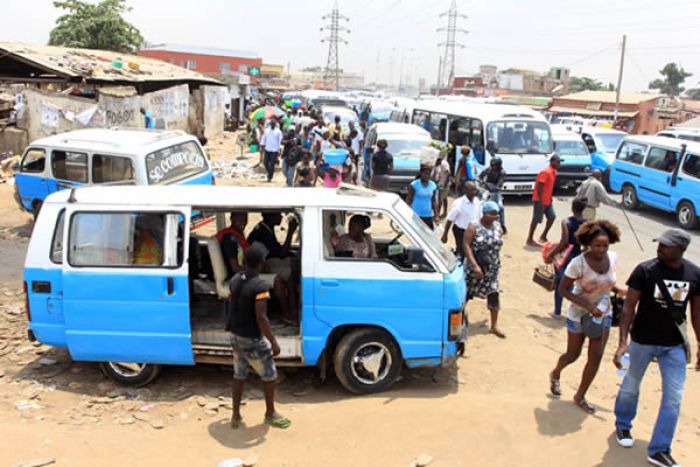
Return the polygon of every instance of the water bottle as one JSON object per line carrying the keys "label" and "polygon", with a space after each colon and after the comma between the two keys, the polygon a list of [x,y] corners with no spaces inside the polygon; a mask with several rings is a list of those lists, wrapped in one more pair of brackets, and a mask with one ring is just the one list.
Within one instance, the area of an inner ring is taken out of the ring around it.
{"label": "water bottle", "polygon": [[600,317],[593,317],[592,321],[597,324],[601,324],[604,316],[607,314],[610,306],[610,300],[608,295],[604,295],[597,305],[598,310],[602,313]]}
{"label": "water bottle", "polygon": [[617,375],[620,377],[624,377],[630,365],[630,357],[629,353],[625,353],[620,360],[620,362],[622,366],[623,367],[617,370]]}

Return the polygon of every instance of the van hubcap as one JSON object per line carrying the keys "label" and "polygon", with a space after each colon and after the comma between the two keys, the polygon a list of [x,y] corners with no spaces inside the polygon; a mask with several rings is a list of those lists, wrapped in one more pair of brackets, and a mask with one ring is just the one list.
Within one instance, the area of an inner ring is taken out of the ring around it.
{"label": "van hubcap", "polygon": [[392,365],[391,353],[387,347],[381,343],[377,342],[372,342],[361,345],[355,352],[351,360],[351,372],[356,379],[364,384],[375,384],[383,380],[389,372]]}
{"label": "van hubcap", "polygon": [[681,223],[685,225],[685,224],[689,223],[691,217],[691,213],[689,208],[687,207],[682,207],[679,211],[679,219]]}
{"label": "van hubcap", "polygon": [[142,363],[115,362],[108,362],[109,367],[116,373],[123,377],[129,378],[130,377],[135,377],[142,373],[146,365]]}
{"label": "van hubcap", "polygon": [[630,205],[632,205],[634,201],[634,195],[631,189],[626,189],[624,195],[624,200],[625,204]]}

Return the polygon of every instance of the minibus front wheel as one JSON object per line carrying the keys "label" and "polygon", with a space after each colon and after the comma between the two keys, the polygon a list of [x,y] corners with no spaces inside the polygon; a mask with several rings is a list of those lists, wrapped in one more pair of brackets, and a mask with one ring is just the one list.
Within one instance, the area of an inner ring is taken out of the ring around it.
{"label": "minibus front wheel", "polygon": [[334,358],[334,367],[336,376],[343,386],[350,391],[357,394],[363,394],[379,392],[389,388],[400,374],[403,364],[400,350],[394,339],[384,331],[376,328],[363,328],[352,331],[343,337],[336,348]]}
{"label": "minibus front wheel", "polygon": [[115,362],[101,362],[100,366],[104,374],[110,378],[121,384],[129,386],[142,386],[148,384],[157,377],[161,370],[161,366],[157,364],[141,363]]}

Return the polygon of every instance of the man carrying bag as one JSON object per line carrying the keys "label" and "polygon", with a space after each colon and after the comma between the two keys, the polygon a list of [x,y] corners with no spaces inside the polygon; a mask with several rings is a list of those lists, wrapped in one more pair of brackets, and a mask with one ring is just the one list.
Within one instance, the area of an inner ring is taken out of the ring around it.
{"label": "man carrying bag", "polygon": [[[626,283],[629,287],[621,318],[619,345],[614,357],[614,364],[621,369],[621,359],[625,353],[629,353],[630,364],[617,396],[615,406],[617,443],[629,449],[634,443],[631,433],[632,422],[636,415],[641,381],[650,362],[654,359],[658,361],[663,384],[661,407],[649,445],[647,461],[652,465],[673,467],[678,465],[671,455],[671,445],[679,416],[687,365],[690,361],[690,349],[685,332],[687,303],[690,303],[691,321],[696,337],[700,342],[700,269],[690,261],[683,259],[683,255],[690,243],[691,237],[684,231],[677,229],[669,229],[658,238],[657,258],[638,264]],[[700,351],[698,351],[696,369],[700,371]],[[628,347],[627,340],[631,328],[632,342]]]}

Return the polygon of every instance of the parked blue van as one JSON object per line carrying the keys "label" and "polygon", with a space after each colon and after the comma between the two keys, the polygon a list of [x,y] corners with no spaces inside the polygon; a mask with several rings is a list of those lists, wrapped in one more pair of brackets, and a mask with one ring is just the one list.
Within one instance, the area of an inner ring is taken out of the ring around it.
{"label": "parked blue van", "polygon": [[620,143],[627,133],[613,129],[595,126],[583,126],[579,129],[582,138],[588,149],[591,156],[591,170],[600,170],[603,174],[603,182],[609,189],[609,183],[610,167],[614,162],[617,149]]}
{"label": "parked blue van", "polygon": [[109,129],[88,129],[69,132],[51,136],[34,141],[25,149],[15,181],[15,197],[21,209],[36,215],[48,195],[59,190],[79,186],[103,184],[153,185],[170,184],[213,184],[213,178],[208,159],[199,142],[195,137],[180,131],[171,131],[113,128]]}
{"label": "parked blue van", "polygon": [[[46,198],[30,240],[24,271],[30,339],[49,345],[67,348],[74,360],[100,362],[104,373],[122,384],[143,385],[155,378],[162,365],[231,364],[230,335],[224,328],[230,295],[227,265],[216,232],[226,227],[230,211],[247,212],[250,219],[246,235],[264,213],[282,214],[300,226],[290,248],[288,284],[300,284],[294,306],[300,317],[298,324],[283,323],[273,329],[281,349],[278,366],[317,366],[323,378],[328,370],[334,371],[341,383],[352,392],[363,393],[385,390],[397,379],[403,367],[445,367],[455,362],[459,338],[467,321],[464,312],[466,289],[462,265],[397,195],[342,185],[337,189],[199,186],[117,187],[89,187],[61,191]],[[351,217],[361,215],[376,249],[376,257],[362,259],[336,250],[337,241],[347,230]],[[193,209],[215,215],[218,225],[197,223],[190,218]],[[144,239],[150,239],[151,254],[142,256]]]}
{"label": "parked blue van", "polygon": [[691,142],[659,136],[629,136],[622,141],[617,151],[616,159],[612,166],[610,176],[610,184],[613,191],[622,193],[624,208],[634,209],[641,203],[649,205],[675,214],[678,223],[682,228],[690,229],[697,226],[697,214],[700,207],[700,143]]}

